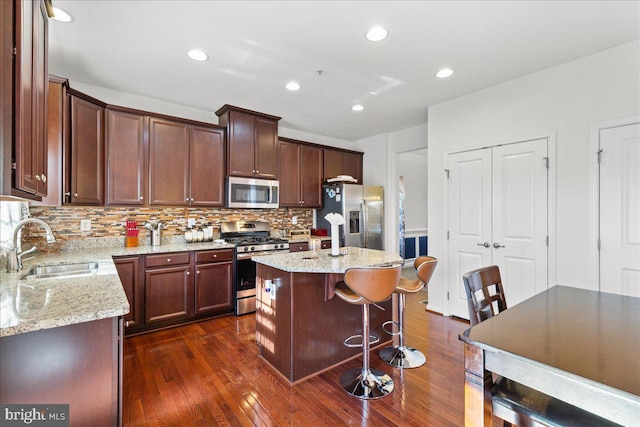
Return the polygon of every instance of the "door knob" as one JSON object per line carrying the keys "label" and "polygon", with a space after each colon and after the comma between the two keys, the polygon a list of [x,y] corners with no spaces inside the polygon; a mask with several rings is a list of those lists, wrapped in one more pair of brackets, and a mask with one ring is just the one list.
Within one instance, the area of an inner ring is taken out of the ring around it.
{"label": "door knob", "polygon": [[489,242],[485,242],[483,243],[477,243],[478,246],[482,246],[486,248],[489,248],[490,247],[490,243]]}
{"label": "door knob", "polygon": [[504,245],[500,245],[500,244],[496,242],[496,243],[493,244],[493,247],[497,249],[500,248],[505,247]]}

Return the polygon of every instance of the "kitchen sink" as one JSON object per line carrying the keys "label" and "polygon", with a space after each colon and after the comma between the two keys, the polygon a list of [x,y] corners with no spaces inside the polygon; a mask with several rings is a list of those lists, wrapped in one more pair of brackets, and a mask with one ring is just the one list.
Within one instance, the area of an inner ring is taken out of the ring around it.
{"label": "kitchen sink", "polygon": [[49,278],[74,277],[84,275],[89,275],[97,272],[99,268],[99,262],[84,262],[86,263],[63,264],[51,265],[34,267],[28,271],[25,275],[22,276],[22,279],[29,280]]}

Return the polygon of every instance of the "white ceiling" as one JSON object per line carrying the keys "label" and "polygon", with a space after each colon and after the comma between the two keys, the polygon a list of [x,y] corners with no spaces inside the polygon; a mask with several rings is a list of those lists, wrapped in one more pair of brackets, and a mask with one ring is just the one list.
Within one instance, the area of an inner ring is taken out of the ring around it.
{"label": "white ceiling", "polygon": [[[53,1],[76,18],[72,24],[50,21],[50,72],[74,81],[140,95],[212,112],[226,103],[282,117],[281,127],[352,141],[425,123],[428,106],[640,38],[640,1],[116,1]],[[379,43],[368,42],[363,35],[374,24],[388,28],[389,38]],[[211,58],[202,64],[187,58],[186,51],[195,47],[205,50]],[[433,74],[442,67],[452,67],[456,73],[446,80],[436,79]],[[292,79],[303,85],[299,92],[286,91],[283,86]],[[355,102],[366,106],[363,112],[350,111]]]}

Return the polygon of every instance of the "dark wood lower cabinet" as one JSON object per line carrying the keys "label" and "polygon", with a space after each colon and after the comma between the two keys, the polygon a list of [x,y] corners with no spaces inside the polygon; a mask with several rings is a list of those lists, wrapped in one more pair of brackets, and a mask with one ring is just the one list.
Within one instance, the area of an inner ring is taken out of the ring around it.
{"label": "dark wood lower cabinet", "polygon": [[225,263],[207,264],[200,264],[196,265],[195,286],[195,314],[199,314],[217,311],[224,309],[230,309],[233,307],[232,294],[232,286],[231,288],[233,269],[232,262],[223,262]]}
{"label": "dark wood lower cabinet", "polygon": [[122,381],[122,321],[120,317],[105,319],[31,332],[0,338],[0,393],[2,404],[69,404],[69,426],[111,426],[122,425],[122,401],[121,397]]}
{"label": "dark wood lower cabinet", "polygon": [[195,321],[215,316],[233,313],[233,285],[235,258],[233,249],[212,250],[179,252],[134,256],[122,256],[114,257],[114,262],[124,289],[130,304],[130,312],[125,317],[125,333],[131,335]]}
{"label": "dark wood lower cabinet", "polygon": [[187,317],[192,310],[190,306],[190,302],[193,289],[190,276],[191,265],[185,265],[181,266],[169,267],[145,270],[145,321],[147,324]]}
{"label": "dark wood lower cabinet", "polygon": [[126,330],[140,326],[142,322],[142,315],[141,311],[143,295],[141,295],[142,288],[140,285],[140,257],[136,256],[127,256],[125,257],[114,257],[114,262],[124,290],[130,304],[130,312],[124,316],[124,325]]}

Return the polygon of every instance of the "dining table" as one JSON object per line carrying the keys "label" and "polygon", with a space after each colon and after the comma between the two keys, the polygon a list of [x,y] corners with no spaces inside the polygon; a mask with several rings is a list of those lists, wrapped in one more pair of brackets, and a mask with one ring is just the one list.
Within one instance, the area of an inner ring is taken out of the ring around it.
{"label": "dining table", "polygon": [[492,426],[491,383],[492,374],[505,377],[623,426],[640,426],[640,298],[556,285],[466,330],[459,338],[464,344],[465,384],[465,426]]}

